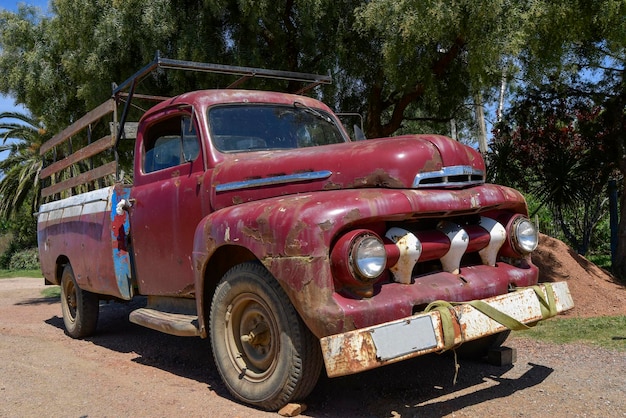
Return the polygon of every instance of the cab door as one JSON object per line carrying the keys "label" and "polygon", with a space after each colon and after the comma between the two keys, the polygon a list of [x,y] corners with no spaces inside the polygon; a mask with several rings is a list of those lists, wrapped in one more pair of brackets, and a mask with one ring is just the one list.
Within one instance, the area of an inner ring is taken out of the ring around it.
{"label": "cab door", "polygon": [[141,156],[141,167],[135,167],[134,187],[131,193],[132,206],[130,210],[131,238],[138,293],[148,295],[194,296],[194,277],[191,259],[195,229],[200,220],[206,215],[209,200],[202,187],[205,170],[202,144],[197,123],[190,113],[174,109],[159,116],[154,122],[147,120],[144,127],[139,129],[136,150]]}

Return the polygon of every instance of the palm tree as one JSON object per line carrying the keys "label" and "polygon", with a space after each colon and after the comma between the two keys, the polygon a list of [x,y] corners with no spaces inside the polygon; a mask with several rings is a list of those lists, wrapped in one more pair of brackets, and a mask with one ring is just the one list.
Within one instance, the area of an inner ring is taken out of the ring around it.
{"label": "palm tree", "polygon": [[39,152],[41,146],[50,136],[39,119],[24,113],[12,112],[0,113],[0,134],[2,141],[0,152],[9,152],[8,157],[0,162],[0,172],[3,176],[0,182],[0,218],[7,220],[17,213],[27,203],[35,213],[39,208],[41,186],[39,174],[43,166],[43,159]]}

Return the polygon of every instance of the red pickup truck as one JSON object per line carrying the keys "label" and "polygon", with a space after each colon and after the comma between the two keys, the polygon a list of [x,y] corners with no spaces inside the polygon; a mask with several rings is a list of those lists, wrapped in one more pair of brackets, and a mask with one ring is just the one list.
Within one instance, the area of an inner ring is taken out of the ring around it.
{"label": "red pickup truck", "polygon": [[[42,154],[48,157],[86,129],[90,140],[77,151],[49,164],[40,176],[50,180],[42,193],[47,200],[38,213],[38,232],[41,266],[47,283],[61,285],[63,318],[68,336],[80,339],[96,332],[100,299],[127,301],[140,296],[147,305],[130,313],[130,321],[168,334],[210,338],[215,362],[226,386],[237,399],[270,411],[307,396],[315,385],[323,366],[330,377],[349,374],[428,353],[469,345],[482,350],[502,342],[509,329],[524,327],[574,306],[566,283],[537,284],[538,272],[530,258],[539,238],[520,192],[485,182],[485,164],[478,151],[440,135],[411,135],[353,142],[336,116],[324,103],[301,95],[230,89],[196,91],[165,99],[144,113],[137,125],[132,180],[122,174],[118,160],[107,162],[95,156],[118,149],[125,134],[124,126],[137,81],[158,66],[198,67],[198,63],[157,59],[115,90],[112,98],[42,146]],[[328,77],[219,66],[216,71],[249,76],[283,77],[313,86],[328,81]],[[126,102],[121,120],[111,123],[111,133],[91,142],[92,131],[107,114],[118,118],[117,105]],[[95,160],[102,164],[63,181],[58,174]]]}

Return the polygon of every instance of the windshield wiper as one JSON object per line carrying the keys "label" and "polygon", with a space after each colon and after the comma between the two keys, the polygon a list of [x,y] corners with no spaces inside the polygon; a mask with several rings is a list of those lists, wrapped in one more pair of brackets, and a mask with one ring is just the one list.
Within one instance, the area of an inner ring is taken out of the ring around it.
{"label": "windshield wiper", "polygon": [[323,114],[317,110],[306,105],[298,101],[294,101],[294,103],[293,104],[295,108],[299,108],[304,110],[309,113],[329,123],[333,124],[333,120],[328,116]]}

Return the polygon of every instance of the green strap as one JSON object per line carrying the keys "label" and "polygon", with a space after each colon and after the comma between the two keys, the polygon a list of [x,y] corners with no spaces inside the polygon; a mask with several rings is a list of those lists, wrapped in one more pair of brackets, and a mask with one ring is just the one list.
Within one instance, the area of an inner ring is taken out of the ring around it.
{"label": "green strap", "polygon": [[440,313],[444,343],[444,350],[452,349],[455,345],[454,338],[455,334],[452,315],[456,316],[456,312],[454,311],[452,302],[441,301],[435,301],[431,303],[426,307],[425,312],[436,311]]}
{"label": "green strap", "polygon": [[508,328],[512,330],[522,330],[529,329],[530,327],[520,322],[514,318],[505,313],[498,310],[486,303],[481,300],[476,300],[466,303],[468,304],[487,316],[492,319]]}
{"label": "green strap", "polygon": [[[466,302],[450,302],[438,300],[431,303],[426,307],[425,312],[436,311],[440,313],[444,343],[444,351],[455,347],[454,338],[455,334],[453,316],[456,318],[456,312],[453,308],[457,305],[466,304],[471,306],[490,318],[512,330],[520,330],[529,329],[531,326],[524,324],[507,314],[496,309],[482,300],[477,300]],[[557,315],[556,303],[554,291],[550,283],[543,283],[546,290],[545,295],[541,287],[537,285],[532,287],[538,299],[543,319]]]}
{"label": "green strap", "polygon": [[557,314],[556,301],[554,291],[552,285],[549,283],[544,283],[547,298],[548,299],[544,298],[544,294],[540,286],[537,285],[532,287],[540,303],[541,310],[542,314],[542,319],[544,319],[555,316]]}

